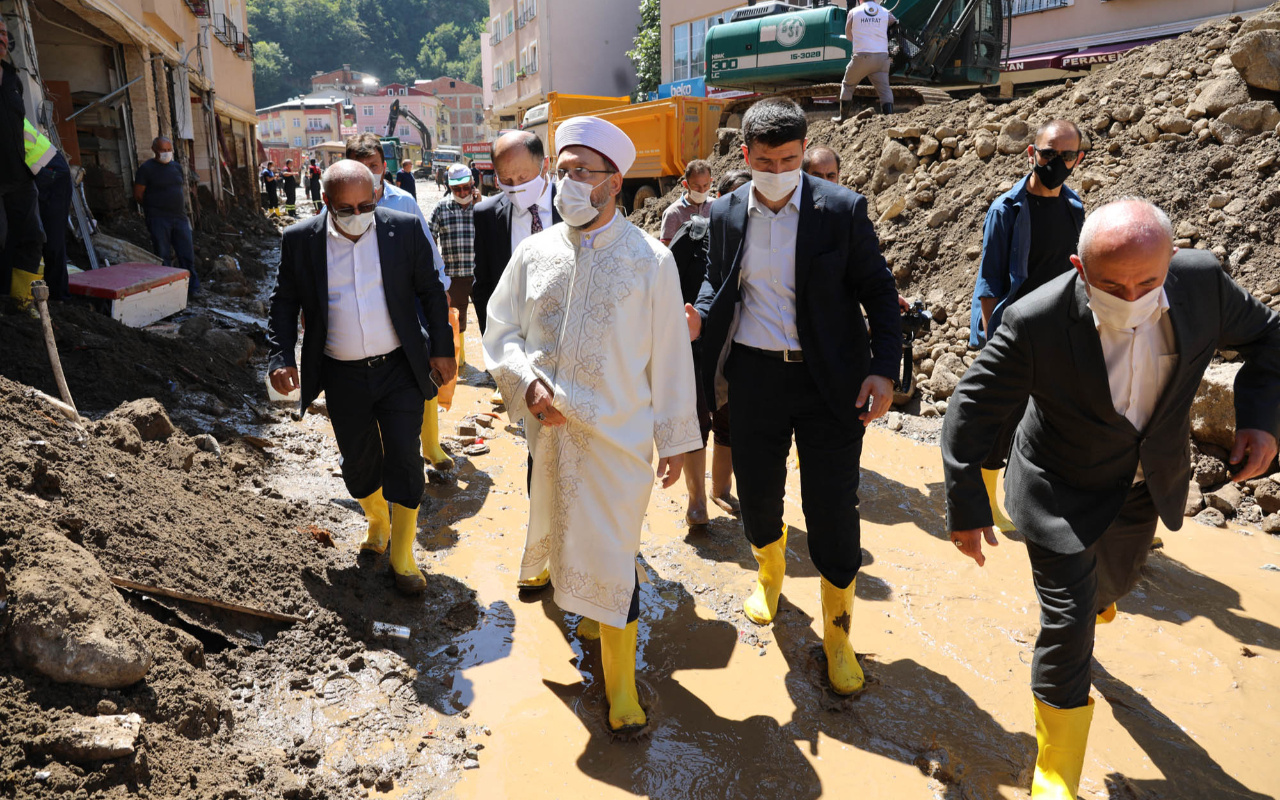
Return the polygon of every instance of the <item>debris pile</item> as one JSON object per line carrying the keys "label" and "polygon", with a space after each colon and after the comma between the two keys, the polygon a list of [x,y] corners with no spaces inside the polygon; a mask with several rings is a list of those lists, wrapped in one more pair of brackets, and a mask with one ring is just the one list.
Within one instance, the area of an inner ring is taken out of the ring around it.
{"label": "debris pile", "polygon": [[[938,417],[975,354],[968,346],[972,291],[982,250],[983,221],[990,203],[1030,171],[1026,152],[1040,125],[1061,117],[1078,122],[1085,135],[1088,155],[1069,180],[1089,209],[1128,195],[1149,198],[1172,216],[1179,247],[1209,249],[1234,278],[1270,307],[1280,309],[1280,25],[1280,2],[1246,21],[1237,15],[1204,25],[1180,37],[1131,51],[1115,64],[1011,102],[991,101],[981,95],[886,117],[867,110],[840,126],[821,119],[810,126],[810,146],[829,146],[841,154],[843,183],[867,196],[884,254],[903,294],[923,300],[935,319],[930,333],[915,342],[913,352],[919,395],[906,410]],[[715,175],[743,167],[739,131],[724,130],[712,159]],[[1195,432],[1201,459],[1224,459],[1221,421],[1205,419]],[[655,233],[665,207],[679,197],[679,190],[633,214],[633,221]],[[1211,468],[1199,473],[1209,491],[1227,481]],[[1244,521],[1259,522],[1258,512],[1246,510]],[[1280,516],[1267,521],[1280,532]],[[1251,499],[1247,488],[1242,501],[1247,510]]]}

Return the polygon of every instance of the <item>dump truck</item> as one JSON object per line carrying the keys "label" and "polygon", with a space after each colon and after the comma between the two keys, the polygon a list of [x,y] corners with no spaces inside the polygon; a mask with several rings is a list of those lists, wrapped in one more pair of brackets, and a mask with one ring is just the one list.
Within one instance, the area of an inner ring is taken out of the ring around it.
{"label": "dump truck", "polygon": [[[765,2],[729,11],[724,22],[707,30],[704,47],[707,84],[718,87],[793,97],[809,112],[832,106],[838,100],[839,86],[852,49],[844,34],[847,11],[821,0],[812,7],[800,9],[785,2]],[[998,83],[1001,63],[1010,42],[1011,17],[1005,15],[1003,0],[888,0],[883,4],[900,22],[890,42],[894,104],[898,110],[951,100],[941,86],[977,86]],[[745,97],[725,103],[723,124],[731,126],[758,98]],[[855,104],[871,107],[875,102],[874,89],[865,83],[855,91]]]}
{"label": "dump truck", "polygon": [[[587,113],[613,123],[626,132],[637,148],[636,161],[624,177],[622,203],[629,210],[643,207],[648,199],[661,197],[678,184],[689,161],[707,157],[715,147],[724,101],[699,97],[673,97],[635,104],[617,106]],[[554,152],[554,126],[546,142],[549,152]]]}
{"label": "dump truck", "polygon": [[549,130],[553,129],[561,120],[569,116],[594,113],[601,110],[626,105],[631,101],[628,96],[613,97],[603,96],[575,95],[552,92],[547,95],[547,101],[531,108],[526,112],[520,126],[521,130],[532,132],[541,139],[548,154],[555,153],[550,144]]}

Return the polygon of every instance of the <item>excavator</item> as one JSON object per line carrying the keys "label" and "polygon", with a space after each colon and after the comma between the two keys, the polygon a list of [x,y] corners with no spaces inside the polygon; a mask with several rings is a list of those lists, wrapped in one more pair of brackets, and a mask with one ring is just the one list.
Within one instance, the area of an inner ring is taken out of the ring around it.
{"label": "excavator", "polygon": [[[706,84],[755,94],[727,102],[722,116],[725,125],[735,126],[742,113],[763,94],[790,96],[813,114],[834,103],[852,50],[844,35],[847,11],[826,0],[817,0],[807,9],[778,0],[740,7],[728,13],[723,23],[709,28],[705,38]],[[880,4],[899,20],[890,41],[895,110],[904,110],[921,105],[948,102],[952,97],[940,87],[996,84],[1011,36],[1011,16],[1006,13],[1004,0],[887,0]],[[864,83],[855,92],[855,105],[873,107],[875,90]]]}
{"label": "excavator", "polygon": [[423,162],[429,166],[430,162],[429,154],[433,149],[433,138],[430,128],[409,109],[401,107],[398,99],[391,104],[386,130],[386,135],[381,139],[384,155],[389,171],[394,174],[399,168],[403,152],[399,140],[395,135],[399,119],[402,117],[418,131],[422,140]]}

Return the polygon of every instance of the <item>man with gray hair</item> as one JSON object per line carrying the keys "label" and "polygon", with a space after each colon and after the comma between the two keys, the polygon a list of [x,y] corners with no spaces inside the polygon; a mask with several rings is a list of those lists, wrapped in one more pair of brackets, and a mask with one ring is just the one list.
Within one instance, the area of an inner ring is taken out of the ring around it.
{"label": "man with gray hair", "polygon": [[[375,199],[373,173],[358,161],[341,160],[326,170],[322,179],[323,211],[284,230],[279,271],[269,313],[269,373],[273,387],[283,395],[301,387],[300,409],[305,412],[323,389],[341,457],[344,483],[365,512],[369,528],[359,547],[361,558],[376,558],[390,547],[392,572],[397,589],[408,594],[422,593],[427,581],[413,558],[417,513],[426,484],[419,438],[425,402],[456,374],[452,333],[448,318],[448,300],[435,268],[435,250],[416,217],[380,206]],[[295,357],[299,313],[305,315],[301,375]]]}
{"label": "man with gray hair", "polygon": [[190,276],[188,288],[189,295],[194,296],[199,292],[199,279],[196,272],[192,230],[185,209],[186,180],[182,167],[175,161],[173,143],[166,137],[157,137],[152,144],[153,158],[142,163],[137,170],[133,186],[134,199],[142,209],[155,251],[165,266],[176,266],[189,272]]}
{"label": "man with gray hair", "polygon": [[1263,474],[1275,458],[1280,417],[1280,317],[1231,280],[1209,251],[1175,249],[1169,217],[1144,200],[1124,199],[1099,208],[1083,225],[1073,269],[1008,308],[1000,325],[960,383],[949,406],[942,440],[950,537],[960,553],[983,565],[982,542],[997,545],[981,471],[993,437],[1013,409],[1028,403],[1014,437],[1006,481],[1010,512],[1027,542],[1035,588],[1041,604],[1041,626],[1031,667],[1038,750],[1031,797],[1075,800],[1094,703],[1089,695],[1095,626],[1115,619],[1117,602],[1135,586],[1160,520],[1172,531],[1181,528],[1190,478],[1190,409],[1204,372],[1217,349],[1239,350],[1244,362],[1235,382],[1236,439],[1229,461],[1238,484]]}

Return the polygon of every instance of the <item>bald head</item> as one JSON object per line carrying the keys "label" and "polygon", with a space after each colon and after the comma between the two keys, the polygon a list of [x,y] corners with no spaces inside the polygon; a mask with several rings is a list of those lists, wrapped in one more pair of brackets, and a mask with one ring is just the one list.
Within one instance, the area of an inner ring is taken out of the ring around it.
{"label": "bald head", "polygon": [[355,160],[345,159],[337,162],[324,170],[321,181],[323,201],[333,209],[353,208],[368,203],[374,202],[373,173],[363,164]]}
{"label": "bald head", "polygon": [[546,158],[543,143],[535,134],[527,131],[512,131],[499,137],[493,146],[493,163],[499,181],[508,186],[517,186],[535,179],[542,172]]}
{"label": "bald head", "polygon": [[1133,301],[1161,287],[1164,283],[1175,247],[1172,224],[1166,214],[1148,201],[1136,198],[1125,198],[1103,206],[1088,217],[1081,231],[1077,255],[1071,258],[1078,271],[1092,287],[1125,300]]}

